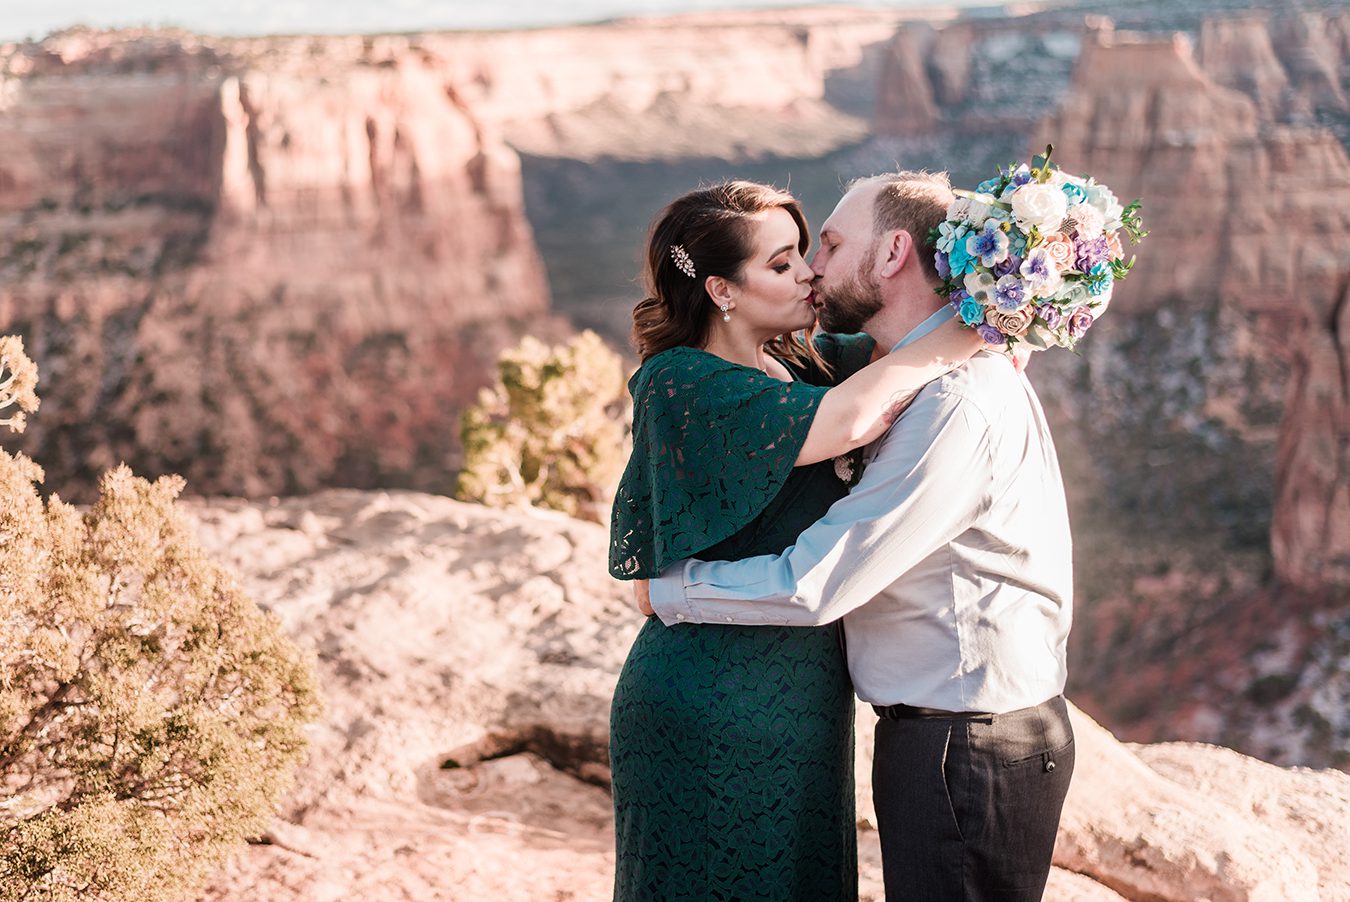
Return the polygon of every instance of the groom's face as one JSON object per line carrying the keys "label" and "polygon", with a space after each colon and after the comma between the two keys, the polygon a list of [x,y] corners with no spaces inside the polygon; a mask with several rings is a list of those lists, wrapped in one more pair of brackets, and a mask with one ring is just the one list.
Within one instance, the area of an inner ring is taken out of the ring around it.
{"label": "groom's face", "polygon": [[816,308],[821,327],[829,332],[850,333],[864,331],[866,324],[882,309],[883,303],[876,271],[878,241],[873,228],[873,207],[880,185],[862,185],[845,195],[821,228],[821,243],[812,260],[811,267],[816,276],[814,284]]}

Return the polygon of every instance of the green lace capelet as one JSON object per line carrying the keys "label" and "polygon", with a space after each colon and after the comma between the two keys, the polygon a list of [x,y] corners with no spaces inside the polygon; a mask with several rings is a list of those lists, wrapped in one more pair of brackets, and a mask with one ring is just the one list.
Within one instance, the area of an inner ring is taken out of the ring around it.
{"label": "green lace capelet", "polygon": [[794,382],[782,382],[754,368],[728,362],[706,351],[685,347],[671,348],[648,359],[633,376],[628,387],[634,403],[633,450],[616,495],[611,523],[610,572],[619,579],[652,578],[673,561],[693,556],[721,542],[754,520],[780,491],[791,472],[823,396],[835,379],[843,379],[868,362],[873,345],[870,337],[817,335],[815,346],[836,371],[832,378],[815,368],[793,368]]}

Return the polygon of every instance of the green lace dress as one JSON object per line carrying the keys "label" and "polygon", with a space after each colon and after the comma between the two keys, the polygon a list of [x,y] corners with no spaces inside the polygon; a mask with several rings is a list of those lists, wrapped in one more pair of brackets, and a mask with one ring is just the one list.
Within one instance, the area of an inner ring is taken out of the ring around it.
{"label": "green lace dress", "polygon": [[[610,749],[617,838],[615,901],[740,900],[828,902],[857,899],[853,764],[853,695],[838,629],[682,624],[671,628],[649,617],[629,653],[612,700]],[[832,461],[792,467],[830,378],[814,368],[794,372],[797,381],[786,383],[694,348],[675,348],[649,358],[629,383],[634,402],[634,449],[615,500],[609,567],[618,579],[648,578],[678,559],[734,560],[785,550],[847,490]],[[873,344],[864,336],[820,336],[816,344],[841,379],[866,364]]]}

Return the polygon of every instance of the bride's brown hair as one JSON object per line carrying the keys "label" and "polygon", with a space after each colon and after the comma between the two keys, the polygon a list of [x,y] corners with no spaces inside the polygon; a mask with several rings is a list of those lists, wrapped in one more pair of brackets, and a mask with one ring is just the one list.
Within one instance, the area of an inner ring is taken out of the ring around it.
{"label": "bride's brown hair", "polygon": [[[714,315],[720,315],[705,288],[707,277],[718,276],[739,283],[744,266],[753,253],[753,224],[755,215],[776,207],[789,213],[799,229],[798,251],[804,256],[810,244],[809,227],[799,203],[791,194],[768,185],[738,179],[689,192],[670,203],[657,217],[648,236],[643,284],[649,296],[635,306],[633,313],[633,340],[642,361],[673,346],[705,347]],[[808,359],[828,370],[810,342],[810,329],[804,335],[797,333],[776,337],[764,345],[769,354],[803,364]],[[674,246],[682,247],[697,276],[689,277],[671,253]]]}

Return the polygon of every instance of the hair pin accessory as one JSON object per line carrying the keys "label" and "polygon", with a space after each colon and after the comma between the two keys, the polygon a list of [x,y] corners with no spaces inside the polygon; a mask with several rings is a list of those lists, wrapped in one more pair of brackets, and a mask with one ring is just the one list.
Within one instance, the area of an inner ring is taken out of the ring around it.
{"label": "hair pin accessory", "polygon": [[690,278],[696,278],[696,271],[692,259],[684,247],[680,244],[673,244],[671,247],[671,254],[678,269]]}

